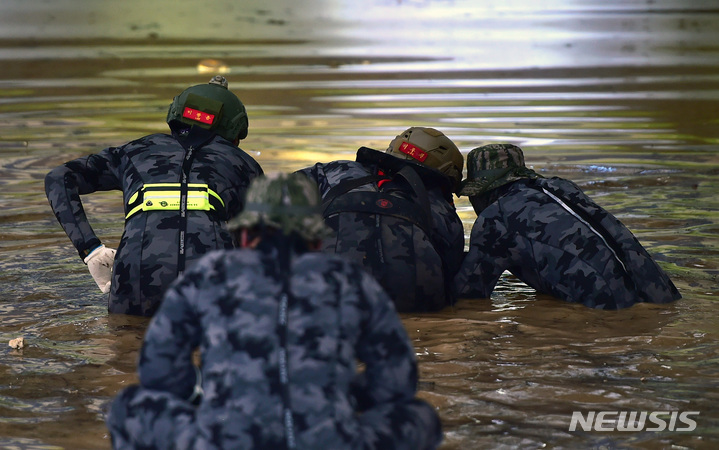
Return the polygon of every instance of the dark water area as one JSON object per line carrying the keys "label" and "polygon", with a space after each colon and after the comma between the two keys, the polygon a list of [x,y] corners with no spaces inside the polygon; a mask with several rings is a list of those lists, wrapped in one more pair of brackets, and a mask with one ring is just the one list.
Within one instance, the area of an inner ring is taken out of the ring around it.
{"label": "dark water area", "polygon": [[[465,154],[476,146],[500,141],[522,146],[528,164],[545,175],[570,178],[628,226],[673,279],[685,298],[671,305],[641,305],[615,312],[597,311],[539,295],[506,273],[491,299],[465,300],[439,313],[402,316],[420,359],[421,396],[438,408],[445,430],[443,449],[508,448],[716,448],[719,444],[719,236],[719,137],[719,5],[711,1],[484,0],[338,2],[329,0],[213,2],[212,7],[188,1],[120,2],[57,0],[40,2],[2,1],[0,14],[0,349],[0,448],[55,449],[109,449],[102,410],[118,390],[135,381],[135,363],[147,319],[107,315],[105,301],[50,210],[42,187],[45,173],[65,161],[165,129],[165,114],[173,96],[189,85],[205,82],[216,73],[224,74],[249,111],[251,131],[240,147],[253,154],[267,172],[295,170],[322,161],[352,158],[360,145],[383,149],[396,134],[411,125],[436,127],[453,139]],[[606,431],[569,430],[574,411],[667,411],[664,430]],[[93,227],[108,246],[118,245],[123,219],[120,194],[111,192],[84,196],[83,201]],[[694,431],[681,431],[668,420],[672,412],[696,412]],[[468,236],[475,217],[466,197],[455,199]],[[14,351],[6,343],[19,336],[25,337],[25,348]]]}

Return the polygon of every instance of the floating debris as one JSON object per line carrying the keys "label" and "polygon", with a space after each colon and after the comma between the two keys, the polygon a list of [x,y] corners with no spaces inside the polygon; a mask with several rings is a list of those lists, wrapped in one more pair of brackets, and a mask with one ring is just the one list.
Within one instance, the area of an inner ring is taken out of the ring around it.
{"label": "floating debris", "polygon": [[24,337],[18,337],[18,338],[10,340],[8,345],[12,348],[15,349],[20,349],[24,347]]}

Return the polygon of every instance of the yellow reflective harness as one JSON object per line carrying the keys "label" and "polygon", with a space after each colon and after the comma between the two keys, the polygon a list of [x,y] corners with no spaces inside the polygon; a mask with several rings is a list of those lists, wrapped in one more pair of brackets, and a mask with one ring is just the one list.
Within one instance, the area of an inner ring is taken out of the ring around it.
{"label": "yellow reflective harness", "polygon": [[[181,183],[153,183],[146,184],[132,195],[127,202],[126,211],[126,220],[141,211],[180,211]],[[219,195],[206,184],[190,183],[187,186],[187,210],[216,211],[222,213],[225,205]]]}

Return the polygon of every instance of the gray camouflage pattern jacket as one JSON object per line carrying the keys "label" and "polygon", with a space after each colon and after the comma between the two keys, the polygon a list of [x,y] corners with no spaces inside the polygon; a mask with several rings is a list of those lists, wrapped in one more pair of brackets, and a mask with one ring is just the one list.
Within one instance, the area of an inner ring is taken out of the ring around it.
{"label": "gray camouflage pattern jacket", "polygon": [[[99,191],[120,190],[123,194],[123,204],[127,205],[132,195],[147,183],[178,183],[182,179],[184,159],[191,153],[191,158],[186,166],[188,183],[205,183],[220,196],[224,205],[214,211],[187,211],[183,245],[184,261],[180,261],[180,231],[181,224],[179,211],[144,211],[127,218],[115,259],[107,309],[112,313],[151,316],[159,305],[168,286],[177,276],[181,263],[188,267],[196,260],[210,250],[233,247],[232,237],[224,228],[225,221],[242,211],[245,192],[251,180],[262,173],[262,169],[252,157],[220,136],[191,135],[183,142],[168,134],[152,134],[118,147],[110,147],[98,153],[82,157],[59,166],[48,173],[45,180],[46,194],[54,214],[82,258],[101,243],[87,219],[80,196]],[[185,150],[192,146],[193,152]]]}
{"label": "gray camouflage pattern jacket", "polygon": [[[418,373],[414,349],[391,301],[374,279],[359,267],[339,257],[318,252],[294,254],[288,269],[281,270],[277,250],[270,252],[245,249],[212,252],[185,273],[168,291],[162,306],[150,322],[140,354],[138,369],[141,386],[147,390],[168,392],[180,398],[190,398],[196,381],[192,350],[200,347],[203,396],[196,413],[192,439],[194,448],[284,448],[287,431],[282,409],[286,402],[281,389],[281,367],[286,367],[291,411],[297,448],[318,449],[356,448],[352,443],[367,440],[359,435],[358,421],[350,390],[357,373],[357,361],[365,363],[366,391],[369,405],[409,401],[415,397]],[[286,314],[286,334],[279,333],[280,301],[285,292],[289,292]],[[281,348],[285,348],[288,358],[286,366],[281,365]],[[383,427],[407,425],[386,422]]]}
{"label": "gray camouflage pattern jacket", "polygon": [[[399,312],[436,311],[454,303],[456,299],[453,281],[461,263],[464,249],[464,230],[450,194],[443,190],[444,176],[429,168],[418,168],[426,189],[431,216],[431,230],[425,230],[404,219],[380,213],[348,211],[326,216],[326,222],[333,231],[333,236],[323,241],[323,251],[340,254],[361,265],[372,274],[389,294]],[[419,166],[384,153],[362,147],[358,152],[356,161],[344,160],[317,164],[299,171],[317,183],[324,201],[332,188],[344,181],[356,179],[376,174],[380,171],[387,173],[404,165]],[[366,192],[391,199],[398,198],[418,203],[407,183],[395,176],[392,182],[382,183],[372,182],[352,189],[349,193]]]}
{"label": "gray camouflage pattern jacket", "polygon": [[569,180],[554,177],[515,181],[505,187],[506,192],[479,214],[472,228],[469,251],[455,280],[460,297],[468,298],[489,298],[502,272],[507,270],[538,292],[599,309],[618,309],[628,307],[638,302],[667,303],[682,297],[668,276],[657,264],[626,226],[584,194],[578,186]]}

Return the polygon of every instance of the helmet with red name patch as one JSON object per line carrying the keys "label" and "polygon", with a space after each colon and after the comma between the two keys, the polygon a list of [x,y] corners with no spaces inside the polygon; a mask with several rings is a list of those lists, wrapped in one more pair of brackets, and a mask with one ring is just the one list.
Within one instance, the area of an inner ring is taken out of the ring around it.
{"label": "helmet with red name patch", "polygon": [[455,144],[441,132],[433,128],[419,127],[411,127],[392,140],[386,152],[401,159],[410,160],[434,168],[451,179],[453,183],[453,191],[455,192],[459,189],[464,165],[464,158]]}
{"label": "helmet with red name patch", "polygon": [[176,120],[188,125],[193,125],[213,131],[218,135],[232,142],[238,139],[244,139],[248,133],[248,118],[245,107],[235,94],[229,90],[227,80],[219,75],[212,78],[209,83],[190,87],[175,97],[168,110],[167,123]]}

